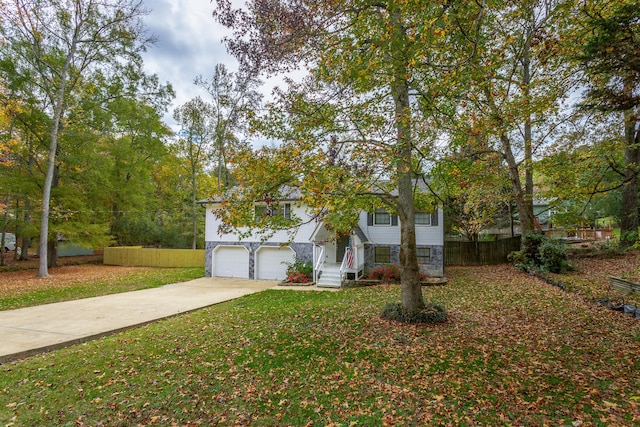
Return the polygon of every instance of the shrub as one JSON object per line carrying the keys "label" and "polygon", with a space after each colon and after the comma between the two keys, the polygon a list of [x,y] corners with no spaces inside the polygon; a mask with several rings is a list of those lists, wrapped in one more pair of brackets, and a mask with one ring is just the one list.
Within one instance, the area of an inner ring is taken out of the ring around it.
{"label": "shrub", "polygon": [[558,241],[552,240],[542,234],[534,233],[529,233],[523,238],[521,251],[511,253],[508,258],[516,263],[517,267],[523,270],[534,270],[561,273],[567,271],[570,267],[568,261],[568,255],[565,247],[563,243]]}
{"label": "shrub", "polygon": [[[389,264],[385,265],[381,265],[374,268],[370,271],[368,275],[368,279],[375,280],[379,280],[383,282],[383,283],[396,284],[401,282],[400,270],[398,264]],[[420,271],[419,276],[421,281],[426,280],[426,276]]]}
{"label": "shrub", "polygon": [[380,316],[384,319],[398,321],[406,323],[441,323],[446,321],[447,317],[446,311],[442,305],[434,302],[427,302],[423,309],[416,311],[409,311],[404,308],[401,303],[396,302],[392,303],[390,302],[385,305]]}
{"label": "shrub", "polygon": [[522,257],[523,263],[533,267],[542,265],[539,252],[540,247],[548,238],[544,234],[534,233],[527,233],[522,240],[521,247]]}
{"label": "shrub", "polygon": [[313,277],[313,266],[311,262],[296,259],[293,263],[289,263],[286,271],[287,279],[288,281],[294,283],[307,283],[312,281]]}
{"label": "shrub", "polygon": [[398,265],[394,264],[388,264],[375,267],[369,273],[368,279],[379,280],[385,283],[400,283],[400,273]]}
{"label": "shrub", "polygon": [[567,252],[564,244],[555,242],[550,240],[546,240],[539,246],[539,257],[542,268],[544,271],[548,271],[554,273],[562,273],[568,270],[569,266]]}
{"label": "shrub", "polygon": [[523,252],[522,250],[518,251],[514,251],[508,254],[507,258],[511,263],[512,261],[515,265],[519,265],[523,264],[524,259]]}

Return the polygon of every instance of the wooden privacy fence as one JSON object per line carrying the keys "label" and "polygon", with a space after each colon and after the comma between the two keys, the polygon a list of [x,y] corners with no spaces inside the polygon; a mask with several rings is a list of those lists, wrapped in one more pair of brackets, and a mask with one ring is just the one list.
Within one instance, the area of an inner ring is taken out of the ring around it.
{"label": "wooden privacy fence", "polygon": [[204,267],[205,259],[205,250],[179,249],[159,249],[136,247],[108,247],[104,249],[104,264],[109,265],[135,266],[156,267]]}
{"label": "wooden privacy fence", "polygon": [[445,241],[444,248],[444,257],[446,265],[486,265],[503,263],[508,261],[507,257],[511,252],[520,250],[520,246],[521,240],[520,236],[510,238],[484,242]]}

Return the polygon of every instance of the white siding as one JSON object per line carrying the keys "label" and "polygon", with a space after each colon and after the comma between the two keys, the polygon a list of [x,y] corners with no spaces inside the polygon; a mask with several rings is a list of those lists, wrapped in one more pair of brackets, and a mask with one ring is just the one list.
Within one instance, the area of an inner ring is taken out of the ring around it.
{"label": "white siding", "polygon": [[[304,207],[292,203],[291,211],[305,222],[296,232],[292,241],[288,231],[279,231],[263,242],[276,243],[292,242],[297,243],[308,243],[317,224],[311,218]],[[362,211],[359,221],[360,226],[372,244],[379,244],[400,245],[400,226],[368,226],[367,221],[367,213]],[[218,234],[218,227],[221,223],[212,213],[213,205],[206,205],[206,241],[215,242],[262,242],[260,235],[256,234],[247,239],[241,240],[234,234]],[[444,245],[443,225],[444,221],[443,212],[438,209],[438,226],[416,226],[417,245]]]}
{"label": "white siding", "polygon": [[[206,205],[206,216],[205,241],[218,242],[261,242],[278,243],[289,242],[291,239],[289,231],[279,231],[266,240],[262,240],[260,235],[254,233],[252,237],[245,239],[239,239],[237,235],[229,233],[220,235],[218,232],[218,228],[221,222],[214,216],[212,212],[214,205]],[[316,225],[315,221],[309,221],[311,218],[304,207],[298,206],[291,202],[291,212],[303,220],[304,224],[299,227],[296,231],[292,242],[297,243],[308,243]]]}
{"label": "white siding", "polygon": [[[368,237],[371,244],[379,244],[400,245],[400,221],[397,226],[385,225],[368,225],[366,212],[362,212],[359,221],[359,225],[364,232]],[[438,226],[428,226],[416,225],[416,237],[418,245],[443,245],[444,241],[443,224],[444,220],[442,210],[438,209]]]}

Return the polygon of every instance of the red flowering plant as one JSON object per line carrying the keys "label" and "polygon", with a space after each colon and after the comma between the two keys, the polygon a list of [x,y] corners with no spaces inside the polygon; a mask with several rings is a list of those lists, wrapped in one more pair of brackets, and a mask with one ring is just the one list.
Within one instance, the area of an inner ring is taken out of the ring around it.
{"label": "red flowering plant", "polygon": [[293,263],[289,264],[286,272],[287,276],[287,281],[293,283],[307,283],[312,281],[313,275],[313,267],[311,262],[307,262],[296,259]]}
{"label": "red flowering plant", "polygon": [[[374,280],[379,280],[384,283],[400,283],[400,272],[398,264],[387,264],[385,265],[380,265],[372,269],[369,273],[367,278]],[[426,276],[421,272],[419,272],[421,282],[422,281],[426,280]]]}

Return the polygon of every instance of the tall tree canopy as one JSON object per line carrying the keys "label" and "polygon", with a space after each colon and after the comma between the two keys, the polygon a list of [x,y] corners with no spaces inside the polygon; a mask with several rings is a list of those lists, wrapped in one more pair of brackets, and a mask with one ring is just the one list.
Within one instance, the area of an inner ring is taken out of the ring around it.
{"label": "tall tree canopy", "polygon": [[212,153],[217,159],[217,188],[228,187],[230,183],[230,177],[225,167],[232,151],[244,147],[244,138],[248,133],[249,122],[259,110],[262,102],[262,95],[257,89],[262,83],[253,72],[245,70],[230,72],[224,64],[217,64],[209,80],[199,75],[195,80],[195,84],[203,88],[210,96],[210,113]]}
{"label": "tall tree canopy", "polygon": [[[400,259],[403,306],[409,310],[420,310],[424,305],[419,278],[415,234],[416,189],[414,183],[422,162],[439,136],[430,125],[431,116],[423,113],[448,107],[446,93],[461,63],[471,55],[473,47],[466,35],[471,33],[479,11],[476,3],[457,1],[439,3],[415,0],[370,2],[360,1],[319,2],[310,0],[251,0],[244,10],[234,9],[229,0],[218,0],[214,16],[236,32],[227,41],[230,51],[236,55],[245,69],[273,73],[292,70],[303,64],[310,75],[299,84],[291,84],[262,125],[263,131],[284,141],[278,148],[262,150],[252,156],[273,173],[268,179],[245,176],[255,191],[247,190],[241,196],[250,202],[262,198],[277,199],[279,188],[292,184],[301,189],[303,196],[338,228],[347,229],[357,209],[384,206],[398,214],[401,224],[401,242]],[[246,152],[243,159],[246,163],[253,154]]]}
{"label": "tall tree canopy", "polygon": [[640,163],[640,8],[637,1],[586,1],[580,11],[580,16],[586,18],[575,24],[582,39],[580,57],[587,79],[588,90],[585,95],[584,105],[589,108],[623,116],[624,166],[618,170],[622,186],[620,223],[621,227],[621,245],[630,246],[638,241],[639,213],[638,199]]}
{"label": "tall tree canopy", "polygon": [[469,136],[465,139],[458,136],[454,141],[462,141],[474,155],[489,155],[490,161],[494,152],[500,155],[509,178],[512,198],[515,202],[523,234],[534,230],[533,202],[534,180],[533,161],[544,156],[543,148],[556,137],[569,118],[570,109],[566,101],[575,87],[574,71],[562,51],[558,30],[564,25],[571,10],[571,0],[526,0],[515,2],[486,2],[475,35],[477,46],[465,77],[468,85],[458,111],[457,123],[453,128]]}
{"label": "tall tree canopy", "polygon": [[196,97],[174,110],[174,117],[181,127],[177,140],[174,145],[181,158],[186,161],[190,185],[191,201],[192,249],[196,249],[198,225],[197,205],[198,191],[198,177],[203,171],[210,156],[213,134],[212,117],[213,113],[211,105],[200,98]]}
{"label": "tall tree canopy", "polygon": [[140,53],[151,41],[145,34],[141,18],[147,13],[140,0],[109,0],[100,2],[89,0],[2,0],[0,7],[2,36],[5,42],[2,46],[4,54],[11,60],[15,71],[33,84],[33,97],[40,100],[42,111],[51,120],[48,135],[49,145],[44,183],[42,189],[42,205],[40,233],[40,267],[38,275],[45,278],[48,274],[47,261],[51,191],[54,181],[61,131],[65,126],[65,117],[78,94],[90,77],[99,70],[112,76],[126,73],[128,64],[141,64]]}

